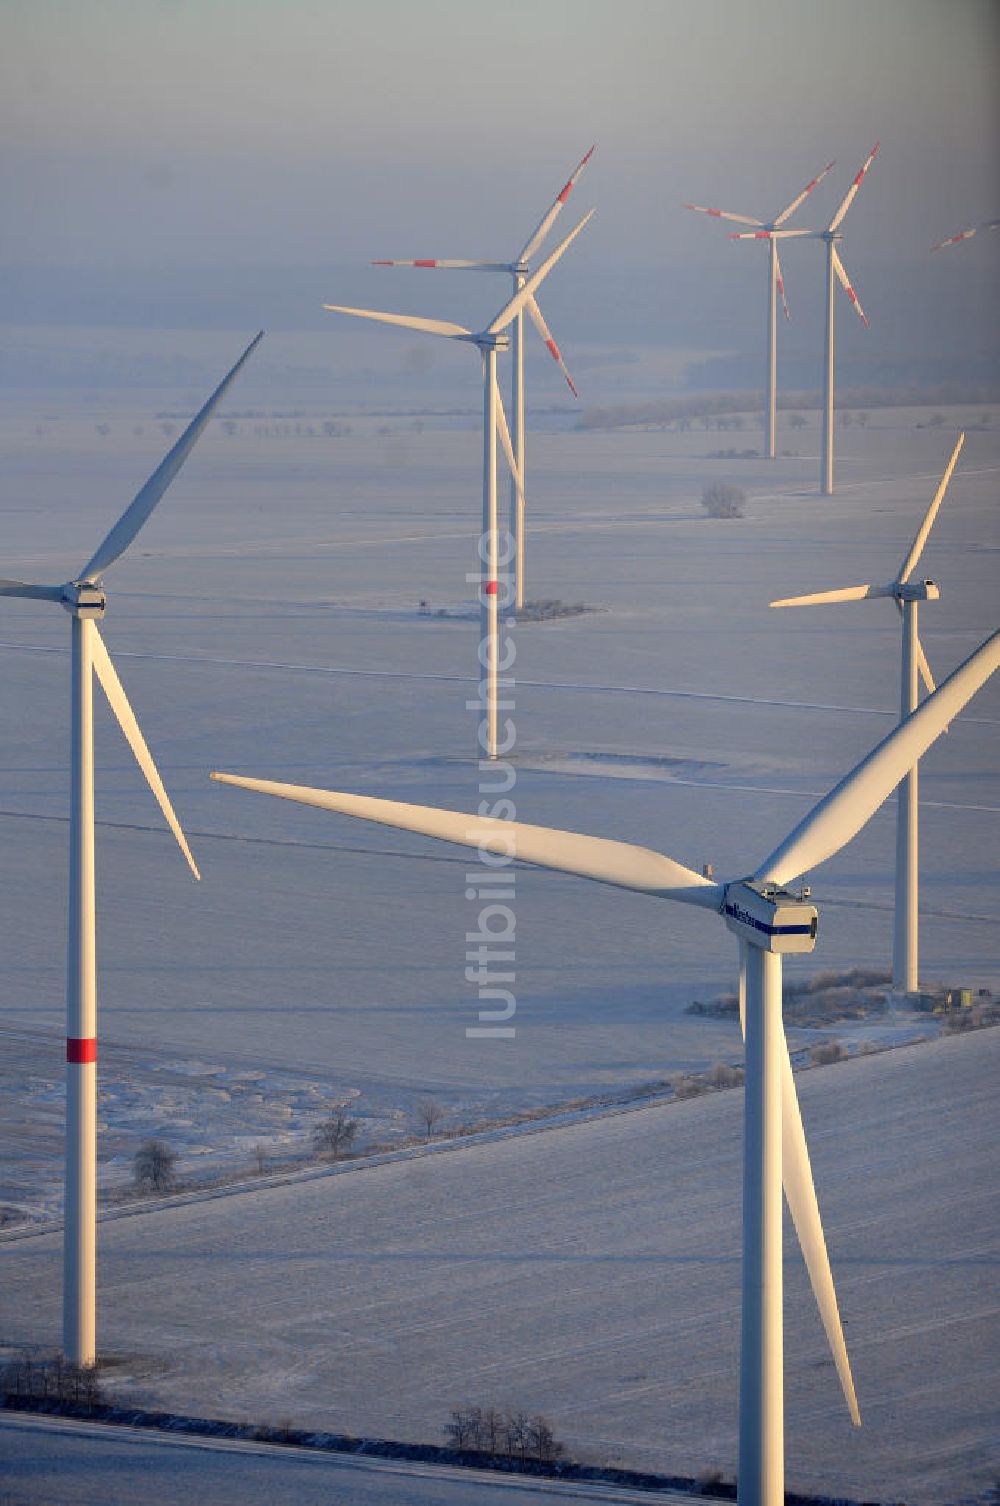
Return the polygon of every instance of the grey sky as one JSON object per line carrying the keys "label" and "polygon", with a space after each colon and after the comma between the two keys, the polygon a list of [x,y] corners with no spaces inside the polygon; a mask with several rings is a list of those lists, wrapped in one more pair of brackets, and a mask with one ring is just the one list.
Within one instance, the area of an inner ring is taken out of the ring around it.
{"label": "grey sky", "polygon": [[495,250],[490,232],[517,236],[577,157],[596,139],[600,154],[579,201],[599,200],[602,214],[589,239],[594,254],[654,252],[653,238],[704,247],[706,226],[676,212],[688,196],[757,214],[786,197],[831,157],[839,158],[823,202],[843,190],[875,138],[883,138],[878,174],[849,228],[883,255],[901,234],[927,242],[998,210],[997,99],[1000,10],[991,0],[697,0],[508,0],[503,6],[461,0],[4,0],[0,92],[3,122],[4,262],[305,262],[367,255]]}
{"label": "grey sky", "polygon": [[[1000,7],[992,0],[506,0],[120,0],[1,0],[0,111],[4,221],[0,266],[32,269],[36,302],[24,297],[28,323],[42,298],[70,321],[84,284],[45,282],[46,269],[331,268],[338,300],[377,302],[362,279],[372,256],[512,255],[572,166],[594,141],[599,150],[564,220],[595,203],[600,211],[552,283],[548,307],[600,293],[607,337],[620,311],[632,317],[627,339],[699,297],[725,330],[739,318],[758,267],[755,247],[733,247],[720,226],[679,207],[687,199],[761,216],[773,213],[832,157],[838,165],[814,196],[806,223],[830,214],[876,138],[882,152],[846,223],[845,261],[892,342],[921,306],[935,322],[926,339],[984,342],[983,299],[997,292],[995,236],[961,248],[962,268],[927,262],[933,241],[1000,211],[1000,139],[997,116]],[[383,305],[468,315],[473,289],[414,293],[387,275],[380,284]],[[250,294],[235,321],[292,317]],[[807,247],[788,249],[790,283],[813,280]],[[20,286],[9,282],[0,319],[16,320]],[[289,298],[314,308],[318,290],[288,282]],[[887,308],[907,267],[914,277],[910,298]],[[101,322],[97,303],[83,322]]]}

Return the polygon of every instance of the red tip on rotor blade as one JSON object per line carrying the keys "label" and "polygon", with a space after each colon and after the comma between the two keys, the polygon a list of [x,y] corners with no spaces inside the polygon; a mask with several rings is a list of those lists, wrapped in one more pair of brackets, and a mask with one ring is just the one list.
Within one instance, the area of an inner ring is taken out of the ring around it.
{"label": "red tip on rotor blade", "polygon": [[482,590],[486,596],[497,595],[497,582],[494,580],[483,582]]}
{"label": "red tip on rotor blade", "polygon": [[592,156],[596,148],[596,142],[586,154],[571,177],[557,196],[556,202],[562,204],[566,202],[575,185],[576,180]]}

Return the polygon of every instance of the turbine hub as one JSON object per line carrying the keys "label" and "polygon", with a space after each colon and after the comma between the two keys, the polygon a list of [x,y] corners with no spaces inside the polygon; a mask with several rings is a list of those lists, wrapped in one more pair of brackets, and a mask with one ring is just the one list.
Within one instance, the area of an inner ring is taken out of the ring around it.
{"label": "turbine hub", "polygon": [[760,949],[775,953],[811,953],[815,945],[818,921],[818,909],[807,899],[808,890],[801,897],[775,885],[760,884],[745,880],[727,885],[722,913],[728,927],[743,940]]}
{"label": "turbine hub", "polygon": [[103,588],[88,582],[70,582],[62,587],[61,605],[72,615],[79,618],[96,619],[103,618],[106,606],[106,597]]}

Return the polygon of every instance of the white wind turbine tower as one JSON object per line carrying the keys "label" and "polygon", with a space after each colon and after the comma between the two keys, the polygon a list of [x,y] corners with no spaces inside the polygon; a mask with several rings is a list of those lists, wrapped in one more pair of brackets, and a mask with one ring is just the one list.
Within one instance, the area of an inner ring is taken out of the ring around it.
{"label": "white wind turbine tower", "polygon": [[826,229],[818,232],[801,229],[770,229],[748,233],[736,233],[733,238],[769,238],[774,239],[795,237],[820,239],[826,243],[826,281],[822,447],[820,485],[821,495],[833,495],[834,383],[835,359],[835,279],[839,280],[867,329],[870,323],[849,279],[837,248],[842,239],[839,229],[854,198],[879,149],[877,141]]}
{"label": "white wind turbine tower", "polygon": [[965,241],[972,238],[981,230],[995,231],[1000,228],[1000,219],[995,219],[965,230],[934,245],[930,250],[938,251],[947,246]]}
{"label": "white wind turbine tower", "polygon": [[0,579],[0,595],[59,603],[71,616],[71,776],[69,894],[67,962],[67,1068],[63,1315],[63,1345],[66,1358],[80,1366],[92,1366],[96,1357],[96,953],[94,835],[93,674],[97,676],[117,720],[196,879],[199,874],[157,770],[97,626],[107,604],[102,573],[127,550],[180,469],[225,392],[261,338],[258,334],[115,524],[78,576],[63,585],[43,585]]}
{"label": "white wind turbine tower", "polygon": [[497,682],[499,667],[498,602],[499,547],[497,517],[496,437],[498,428],[506,457],[518,492],[523,499],[523,478],[514,456],[504,408],[496,378],[496,351],[509,348],[509,338],[504,332],[533,297],[534,292],[595,212],[591,210],[535,271],[525,281],[485,329],[477,333],[449,321],[326,304],[324,309],[470,343],[478,347],[483,361],[484,407],[483,512],[480,554],[484,577],[480,585],[481,643],[486,645],[485,659],[480,648],[480,705],[484,712],[485,728],[480,740],[488,759],[497,757]]}
{"label": "white wind turbine tower", "polygon": [[782,1180],[853,1417],[859,1422],[782,1024],[782,954],[812,952],[819,918],[805,891],[795,895],[785,887],[838,852],[861,830],[907,772],[1000,664],[1000,631],[966,660],[924,703],[860,762],[748,877],[715,883],[655,850],[627,843],[515,822],[220,773],[211,776],[221,782],[568,873],[622,888],[715,911],[738,938],[746,986],[746,1065],[738,1501],[741,1506],[784,1506],[782,1278]]}
{"label": "white wind turbine tower", "polygon": [[[885,597],[894,600],[902,618],[901,721],[906,719],[918,704],[918,672],[931,694],[935,684],[918,635],[918,604],[939,599],[939,587],[931,580],[911,581],[966,438],[961,433],[937,490],[894,580],[882,587],[868,584],[773,601],[771,607],[809,606]],[[900,783],[897,810],[893,968],[893,987],[897,992],[913,993],[918,987],[918,770],[916,762]]]}
{"label": "white wind turbine tower", "polygon": [[[523,316],[526,309],[551,356],[557,362],[574,397],[578,396],[577,390],[533,294],[518,312],[511,327],[512,374],[512,401],[510,430],[515,469],[522,482],[520,488],[513,473],[511,480],[511,532],[514,543],[515,565],[515,609],[523,608],[525,521],[524,512],[525,442],[523,351]],[[540,248],[595,150],[593,145],[577,166],[513,262],[458,259],[377,260],[372,265],[467,271],[504,272],[513,278],[513,295],[522,289],[530,273],[530,260]]]}
{"label": "white wind turbine tower", "polygon": [[777,294],[780,293],[786,320],[790,317],[776,241],[769,232],[782,228],[790,217],[835,165],[832,161],[772,220],[767,222],[744,215],[687,203],[684,208],[728,221],[749,225],[756,228],[739,238],[764,239],[769,241],[767,316],[767,348],[765,426],[765,458],[774,459],[776,455],[776,402]]}

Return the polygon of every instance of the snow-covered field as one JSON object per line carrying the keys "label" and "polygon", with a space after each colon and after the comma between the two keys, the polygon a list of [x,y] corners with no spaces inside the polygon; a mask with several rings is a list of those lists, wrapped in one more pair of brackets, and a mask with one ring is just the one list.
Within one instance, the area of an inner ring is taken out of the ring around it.
{"label": "snow-covered field", "polygon": [[[259,1140],[281,1146],[271,1105],[281,1108],[286,1073],[307,1074],[320,1100],[351,1094],[379,1131],[428,1092],[459,1122],[508,1108],[576,1097],[740,1054],[732,1028],[682,1016],[684,1004],[730,985],[734,950],[712,919],[528,869],[517,874],[517,1040],[467,1040],[478,1002],[465,976],[465,937],[478,908],[465,900],[465,855],[210,785],[209,767],[473,808],[478,796],[471,694],[477,626],[416,617],[418,599],[449,606],[468,598],[478,515],[478,442],[474,428],[417,433],[413,420],[353,417],[350,436],[324,438],[316,415],[313,435],[212,427],[135,547],[112,571],[105,633],[205,875],[192,883],[115,727],[102,715],[98,732],[100,1023],[107,1123],[128,1133],[103,1144],[127,1166],[131,1137],[161,1133],[190,1159],[209,1144],[224,1161]],[[866,430],[839,431],[838,496],[816,496],[815,429],[781,438],[804,453],[775,463],[705,460],[715,433],[547,433],[531,436],[529,592],[602,607],[581,619],[522,626],[517,635],[517,809],[522,818],[645,841],[694,866],[745,872],[890,724],[897,698],[899,624],[887,603],[778,614],[766,602],[791,591],[889,576],[896,568],[954,442],[950,431],[913,427],[926,413],[885,409]],[[25,1102],[59,1118],[65,900],[68,622],[57,609],[14,600],[0,608],[0,663],[6,699],[0,815],[7,858],[0,875],[8,935],[0,1022],[18,1033],[3,1058],[18,1117]],[[58,581],[79,565],[167,444],[154,415],[192,407],[196,394],[140,392],[85,399],[66,392],[13,404],[3,423],[4,573]],[[976,985],[1000,981],[995,942],[999,687],[989,687],[926,762],[923,784],[923,976]],[[995,625],[1000,433],[972,433],[922,564],[942,585],[942,599],[923,610],[923,639],[940,676]],[[818,951],[799,968],[886,963],[891,922],[892,806],[813,881],[823,905]],[[210,1096],[177,1105],[147,1089],[164,1062],[217,1067],[221,1083],[261,1071],[268,1111],[255,1117]],[[740,482],[752,496],[744,521],[708,521],[698,507],[703,484],[720,476]],[[58,1191],[36,1170],[4,1179],[8,1201],[41,1209]],[[258,408],[257,389],[232,402]]]}
{"label": "snow-covered field", "polygon": [[[574,1453],[695,1475],[708,1465],[734,1469],[739,1311],[741,1092],[729,1092],[365,1170],[117,1219],[101,1226],[99,1298],[104,1351],[120,1358],[111,1383],[138,1401],[179,1410],[433,1441],[455,1404],[512,1405],[545,1412]],[[997,1474],[998,1329],[995,1163],[1000,1032],[909,1047],[805,1073],[798,1081],[863,1416],[860,1432],[850,1426],[791,1230],[786,1241],[786,1397],[788,1487],[919,1506],[947,1506],[984,1496]],[[14,1344],[50,1338],[58,1331],[59,1238],[50,1233],[16,1241],[4,1249],[4,1336]]]}
{"label": "snow-covered field", "polygon": [[[685,1004],[732,986],[735,950],[713,918],[527,868],[517,872],[516,1039],[468,1040],[478,1001],[465,976],[465,937],[478,911],[465,897],[467,857],[429,844],[209,784],[210,767],[472,809],[479,797],[472,713],[477,626],[416,616],[419,599],[450,608],[468,600],[479,514],[479,441],[474,423],[352,416],[350,436],[324,437],[319,407],[286,434],[212,426],[130,555],[111,570],[105,636],[204,874],[193,884],[115,727],[101,715],[97,750],[99,955],[104,1178],[120,1174],[146,1134],[168,1138],[189,1166],[303,1138],[326,1102],[349,1099],[376,1130],[411,1124],[414,1102],[431,1094],[454,1122],[612,1090],[741,1055],[733,1026],[683,1014]],[[705,459],[717,434],[547,431],[530,436],[528,594],[586,602],[599,612],[517,629],[517,812],[523,819],[641,841],[720,874],[746,872],[891,725],[898,700],[899,625],[886,601],[784,614],[767,610],[771,597],[893,576],[945,465],[957,422],[980,415],[948,410],[944,428],[915,427],[925,411],[875,411],[867,429],[838,430],[837,496],[817,497],[817,428],[778,438],[794,454],[775,462]],[[0,1013],[1,1197],[28,1210],[51,1210],[58,1190],[67,828],[68,619],[51,605],[0,603],[0,668],[7,710],[0,742],[0,896],[6,927]],[[156,413],[192,411],[204,393],[139,391],[82,397],[69,391],[16,399],[0,413],[2,574],[56,582],[76,570],[167,447]],[[997,988],[1000,685],[989,685],[929,756],[922,770],[922,976]],[[1000,423],[971,435],[920,567],[943,591],[922,613],[921,635],[939,679],[996,626]],[[895,813],[890,803],[846,851],[811,878],[821,911],[819,945],[796,971],[888,962]],[[719,478],[744,486],[751,498],[743,521],[709,521],[698,504],[703,486]],[[283,395],[247,388],[230,409],[280,408]],[[172,1319],[158,1337],[168,1364],[184,1319]],[[631,1438],[625,1417],[601,1433],[611,1449]],[[241,343],[212,336],[221,373]],[[373,1362],[371,1385],[384,1393],[394,1382]],[[116,1303],[103,1300],[105,1343]],[[34,1336],[53,1339],[49,1313]],[[722,1204],[711,1178],[700,1194]]]}
{"label": "snow-covered field", "polygon": [[686,1506],[698,1499],[676,1493],[641,1493],[606,1486],[501,1477],[473,1471],[303,1453],[261,1445],[191,1439],[130,1429],[98,1427],[62,1420],[0,1416],[0,1458],[8,1487],[17,1493],[5,1498],[19,1506],[52,1506],[56,1491],[79,1506],[135,1506],[144,1501],[161,1506],[232,1506],[273,1506],[277,1502],[309,1506],[421,1506],[517,1506],[565,1506],[585,1502],[616,1506]]}

